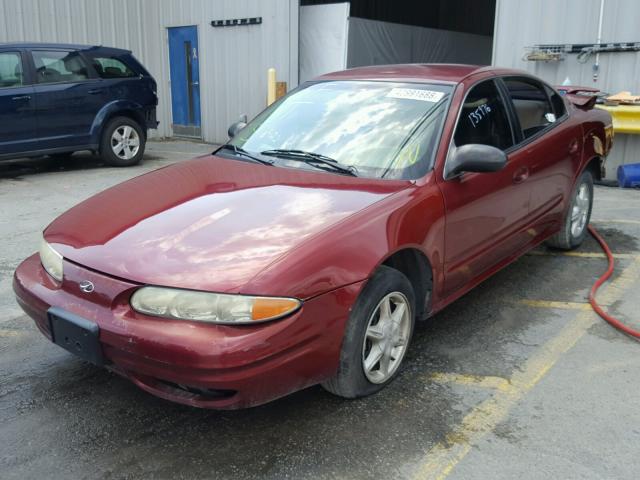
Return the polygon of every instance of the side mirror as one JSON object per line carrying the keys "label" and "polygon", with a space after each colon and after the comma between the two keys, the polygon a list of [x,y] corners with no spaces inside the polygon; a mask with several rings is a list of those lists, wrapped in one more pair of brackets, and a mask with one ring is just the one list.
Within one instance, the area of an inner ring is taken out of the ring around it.
{"label": "side mirror", "polygon": [[446,180],[464,172],[495,172],[501,170],[506,165],[507,157],[503,151],[495,147],[481,144],[469,144],[456,148],[446,163],[444,175]]}
{"label": "side mirror", "polygon": [[228,129],[228,136],[231,138],[235,137],[247,124],[247,115],[245,115],[247,114],[241,115],[240,119],[236,122],[231,125]]}

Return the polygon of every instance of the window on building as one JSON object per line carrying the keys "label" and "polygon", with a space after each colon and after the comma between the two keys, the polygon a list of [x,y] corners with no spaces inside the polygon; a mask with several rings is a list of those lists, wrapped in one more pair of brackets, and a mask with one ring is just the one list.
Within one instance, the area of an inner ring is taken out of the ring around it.
{"label": "window on building", "polygon": [[534,135],[556,121],[557,117],[542,84],[530,79],[508,78],[504,80],[514,105],[517,116],[525,139]]}
{"label": "window on building", "polygon": [[13,52],[6,53],[0,53],[0,88],[18,87],[24,84],[22,63],[20,54]]}
{"label": "window on building", "polygon": [[109,79],[114,78],[124,78],[135,77],[136,75],[128,66],[118,59],[109,57],[94,57],[92,60],[93,67],[101,78]]}
{"label": "window on building", "polygon": [[33,51],[33,56],[36,72],[37,83],[52,83],[73,82],[82,81],[88,79],[88,70],[87,65],[77,52],[57,51]]}
{"label": "window on building", "polygon": [[505,106],[494,81],[490,80],[481,83],[472,88],[465,99],[455,132],[454,139],[456,146],[462,146],[468,144],[480,144],[489,145],[504,150],[512,146],[514,142]]}

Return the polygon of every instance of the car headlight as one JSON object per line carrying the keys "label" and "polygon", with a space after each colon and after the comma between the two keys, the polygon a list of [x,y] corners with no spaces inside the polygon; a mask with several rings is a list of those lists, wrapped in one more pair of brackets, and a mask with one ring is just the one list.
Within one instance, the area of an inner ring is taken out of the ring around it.
{"label": "car headlight", "polygon": [[43,238],[40,245],[39,254],[42,265],[49,275],[61,282],[63,278],[63,257],[56,251]]}
{"label": "car headlight", "polygon": [[142,287],[133,294],[130,301],[132,308],[136,311],[148,315],[175,319],[199,321],[221,324],[247,324],[278,319],[290,314],[297,310],[301,305],[300,301],[294,298],[268,297],[223,294],[158,287]]}

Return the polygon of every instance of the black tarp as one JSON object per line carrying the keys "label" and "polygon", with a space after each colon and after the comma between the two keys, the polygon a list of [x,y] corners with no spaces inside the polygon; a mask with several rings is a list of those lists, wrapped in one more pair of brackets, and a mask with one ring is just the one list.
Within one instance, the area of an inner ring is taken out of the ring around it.
{"label": "black tarp", "polygon": [[[461,32],[487,36],[493,36],[496,0],[354,0],[350,0],[350,16],[367,19]],[[332,3],[340,3],[334,0],[301,0],[301,5],[310,5]]]}

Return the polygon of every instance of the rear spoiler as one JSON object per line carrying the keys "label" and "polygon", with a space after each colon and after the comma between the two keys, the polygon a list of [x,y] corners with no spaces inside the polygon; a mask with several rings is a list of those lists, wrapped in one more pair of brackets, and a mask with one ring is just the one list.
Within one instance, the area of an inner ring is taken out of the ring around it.
{"label": "rear spoiler", "polygon": [[566,97],[574,106],[583,110],[590,110],[595,106],[597,99],[597,94],[600,90],[590,87],[568,86],[557,86],[556,88],[561,95]]}

